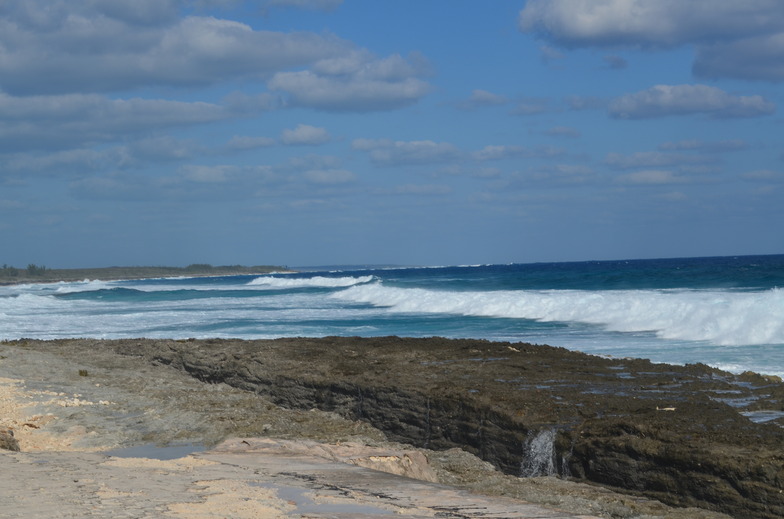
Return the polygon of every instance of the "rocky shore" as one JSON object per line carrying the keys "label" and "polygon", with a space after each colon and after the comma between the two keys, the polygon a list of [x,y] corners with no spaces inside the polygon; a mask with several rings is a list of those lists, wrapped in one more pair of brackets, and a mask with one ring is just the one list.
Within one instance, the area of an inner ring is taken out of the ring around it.
{"label": "rocky shore", "polygon": [[24,452],[27,434],[45,431],[68,440],[70,448],[87,451],[152,444],[187,443],[210,448],[229,437],[260,437],[375,446],[408,445],[419,449],[434,480],[479,492],[517,498],[585,515],[631,518],[775,518],[784,516],[784,385],[780,380],[749,373],[737,376],[701,365],[674,366],[633,359],[601,358],[553,347],[468,340],[335,337],[262,341],[75,340],[7,342],[0,344],[0,378],[24,381],[25,392],[62,393],[66,412],[42,415],[25,423],[0,423],[10,427]]}

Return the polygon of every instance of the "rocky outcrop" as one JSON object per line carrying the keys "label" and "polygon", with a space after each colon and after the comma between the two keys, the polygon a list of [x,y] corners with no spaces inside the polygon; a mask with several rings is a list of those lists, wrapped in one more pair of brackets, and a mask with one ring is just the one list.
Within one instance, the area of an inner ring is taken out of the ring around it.
{"label": "rocky outcrop", "polygon": [[0,449],[8,450],[13,451],[19,451],[20,447],[18,442],[14,435],[13,431],[9,429],[0,428]]}
{"label": "rocky outcrop", "polygon": [[280,406],[302,409],[317,408],[366,421],[385,432],[390,439],[434,449],[462,447],[514,475],[554,474],[599,483],[680,506],[696,506],[728,513],[736,517],[773,519],[784,516],[784,431],[781,419],[756,424],[739,412],[757,410],[784,411],[784,386],[780,381],[751,374],[737,376],[701,365],[680,367],[650,363],[644,360],[599,358],[552,347],[467,340],[386,338],[283,339],[272,341],[109,341],[117,353],[143,357],[150,362],[172,366],[207,382],[223,382],[267,396]]}

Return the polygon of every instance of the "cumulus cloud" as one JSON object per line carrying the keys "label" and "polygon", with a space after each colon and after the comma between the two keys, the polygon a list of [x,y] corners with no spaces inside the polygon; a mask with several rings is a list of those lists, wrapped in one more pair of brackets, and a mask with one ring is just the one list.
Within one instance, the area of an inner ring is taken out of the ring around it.
{"label": "cumulus cloud", "polygon": [[111,99],[95,94],[73,94],[50,96],[15,97],[0,92],[0,148],[15,150],[48,148],[62,146],[78,147],[87,144],[114,140],[140,132],[200,124],[222,120],[233,116],[223,106],[209,103],[134,98],[130,99]]}
{"label": "cumulus cloud", "polygon": [[413,104],[430,92],[430,85],[418,77],[425,72],[414,60],[407,60],[398,55],[378,59],[366,52],[355,52],[338,58],[321,60],[313,65],[312,70],[289,72],[281,72],[274,75],[268,83],[270,90],[286,92],[290,105],[309,107],[329,111],[359,112],[395,109]]}
{"label": "cumulus cloud", "polygon": [[488,145],[482,149],[473,153],[472,155],[475,160],[483,161],[494,160],[500,160],[510,158],[524,156],[527,152],[527,150],[521,146],[513,145]]}
{"label": "cumulus cloud", "polygon": [[173,138],[169,136],[161,136],[141,139],[118,146],[103,147],[99,149],[77,148],[47,153],[41,151],[14,153],[4,155],[4,171],[8,173],[23,173],[30,172],[43,175],[78,175],[88,172],[118,170],[141,167],[151,163],[169,162],[189,159],[197,153],[194,143]]}
{"label": "cumulus cloud", "polygon": [[202,183],[223,183],[228,181],[237,169],[235,166],[221,165],[214,166],[194,165],[186,165],[180,170],[183,177],[193,182]]}
{"label": "cumulus cloud", "polygon": [[[30,15],[27,9],[15,8],[9,2],[0,5],[0,88],[11,94],[45,94],[79,92],[107,92],[156,85],[205,85],[236,78],[266,78],[279,71],[294,67],[309,66],[320,60],[352,52],[354,45],[337,37],[306,32],[290,32],[258,31],[243,23],[203,16],[188,16],[182,19],[161,15],[162,24],[135,24],[119,11],[132,11],[106,2],[93,3],[86,0],[74,0],[67,2],[28,2],[40,8],[41,14]],[[148,14],[139,15],[145,19],[154,17],[171,2],[155,7],[145,0],[144,6],[150,5]]]}
{"label": "cumulus cloud", "polygon": [[644,170],[622,175],[617,178],[618,182],[628,184],[651,185],[660,185],[682,183],[684,179],[676,175],[672,171],[666,170]]}
{"label": "cumulus cloud", "polygon": [[281,135],[281,143],[288,145],[317,145],[329,142],[331,138],[326,129],[303,124],[299,124],[296,128],[284,130]]}
{"label": "cumulus cloud", "polygon": [[514,145],[489,145],[471,154],[472,158],[478,161],[485,161],[500,160],[512,158],[552,158],[566,154],[563,149],[551,146],[529,147]]}
{"label": "cumulus cloud", "polygon": [[628,155],[613,153],[608,153],[603,162],[610,167],[618,169],[655,168],[679,166],[680,167],[692,166],[696,164],[707,164],[716,162],[716,159],[710,156],[678,153],[654,152],[639,152]]}
{"label": "cumulus cloud", "polygon": [[777,0],[747,0],[743,2],[717,2],[713,0],[693,0],[686,2],[679,0],[658,0],[654,2],[646,0],[529,0],[520,13],[519,21],[521,29],[526,32],[534,32],[565,46],[614,46],[623,45],[660,47],[727,38],[736,38],[779,30],[784,22],[784,11]]}
{"label": "cumulus cloud", "polygon": [[718,2],[714,0],[656,0],[529,0],[520,13],[519,24],[522,31],[536,34],[546,40],[568,48],[589,47],[625,47],[649,49],[668,48],[689,44],[696,45],[697,53],[693,71],[701,77],[730,77],[750,79],[784,80],[784,50],[780,42],[784,35],[784,4],[777,0],[747,0],[743,2]]}
{"label": "cumulus cloud", "polygon": [[430,164],[454,160],[460,156],[460,151],[453,145],[449,143],[440,143],[428,140],[422,141],[394,141],[387,139],[355,139],[352,143],[352,149],[367,151],[372,161],[378,165],[390,166],[422,164]]}
{"label": "cumulus cloud", "polygon": [[696,84],[694,85],[657,85],[639,92],[622,96],[611,102],[607,111],[613,118],[628,119],[642,119],[668,116],[687,115],[704,115],[711,118],[732,118],[755,117],[772,114],[775,110],[775,105],[761,96],[737,96],[715,87]]}
{"label": "cumulus cloud", "polygon": [[34,153],[18,153],[4,157],[4,163],[3,172],[7,173],[16,172],[41,172],[56,171],[60,173],[82,172],[96,170],[119,161],[119,154],[114,151],[99,151],[91,149],[71,149],[48,154]]}

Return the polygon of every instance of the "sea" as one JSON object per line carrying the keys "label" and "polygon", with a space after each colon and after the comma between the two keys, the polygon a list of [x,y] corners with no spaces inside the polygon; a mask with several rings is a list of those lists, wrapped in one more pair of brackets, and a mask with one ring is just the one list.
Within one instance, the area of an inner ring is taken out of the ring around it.
{"label": "sea", "polygon": [[212,277],[188,277],[108,281],[89,281],[0,286],[0,339],[110,338],[261,338],[343,336],[388,336],[469,338],[553,345],[603,356],[647,358],[654,362],[677,364],[702,363],[733,372],[751,371],[784,377],[784,255],[513,264],[409,267],[331,267],[303,269],[293,273]]}

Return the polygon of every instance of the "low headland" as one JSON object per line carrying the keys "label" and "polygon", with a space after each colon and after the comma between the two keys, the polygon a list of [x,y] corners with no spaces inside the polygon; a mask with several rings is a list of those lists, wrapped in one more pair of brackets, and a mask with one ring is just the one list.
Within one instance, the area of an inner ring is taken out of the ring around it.
{"label": "low headland", "polygon": [[289,272],[288,268],[284,266],[261,265],[255,266],[232,265],[228,266],[215,266],[208,264],[192,264],[185,267],[153,266],[121,266],[90,268],[52,269],[42,265],[31,264],[24,268],[19,268],[7,265],[0,266],[0,285],[4,285],[28,283],[45,283],[65,281],[100,280],[111,280],[155,278],[189,276],[194,277],[268,274],[274,272]]}

